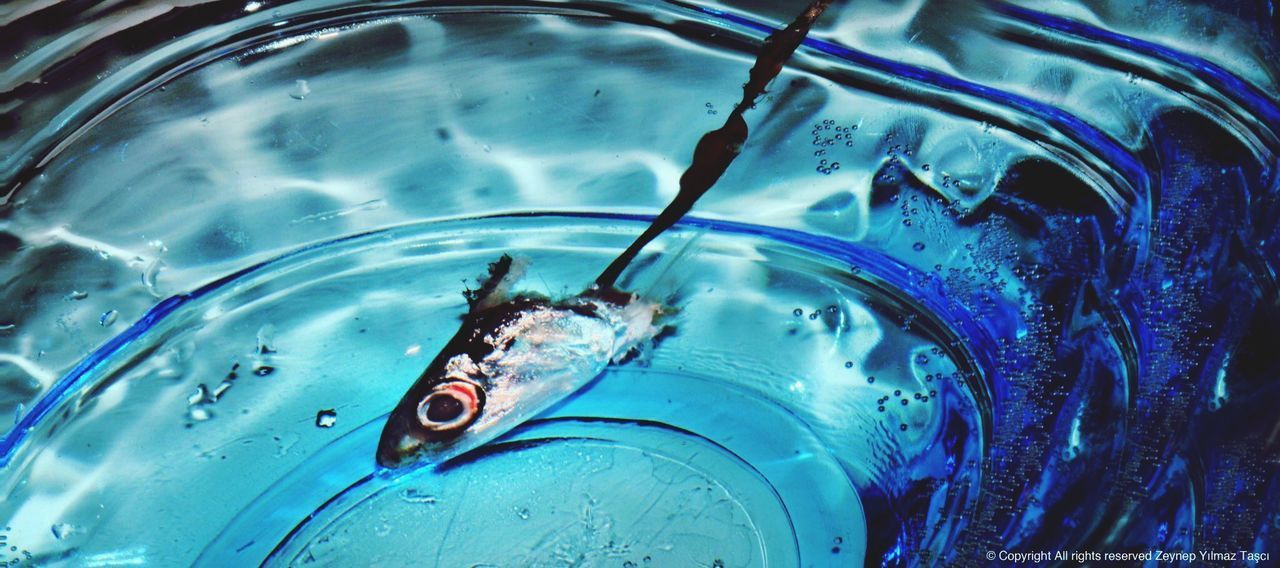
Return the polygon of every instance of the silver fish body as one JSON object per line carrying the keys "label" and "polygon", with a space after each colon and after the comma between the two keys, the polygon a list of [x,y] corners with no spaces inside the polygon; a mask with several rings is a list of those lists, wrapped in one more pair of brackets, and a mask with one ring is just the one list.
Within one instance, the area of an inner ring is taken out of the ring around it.
{"label": "silver fish body", "polygon": [[523,295],[495,302],[492,294],[506,294],[503,287],[494,285],[488,298],[475,300],[459,331],[412,386],[391,413],[383,431],[376,458],[384,467],[400,467],[419,462],[440,463],[488,442],[538,414],[592,381],[609,365],[651,341],[662,331],[663,305],[615,290],[590,292],[559,301]]}

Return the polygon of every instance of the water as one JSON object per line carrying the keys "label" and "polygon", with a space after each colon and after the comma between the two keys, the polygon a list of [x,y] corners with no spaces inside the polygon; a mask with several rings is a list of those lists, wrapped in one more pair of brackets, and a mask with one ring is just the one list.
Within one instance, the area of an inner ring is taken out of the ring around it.
{"label": "water", "polygon": [[[170,33],[133,37],[165,44],[132,61],[125,47],[49,70],[46,82],[99,65],[102,82],[80,94],[73,79],[8,115],[0,246],[6,282],[0,307],[0,403],[16,423],[1,440],[0,559],[51,565],[432,564],[436,565],[795,566],[982,564],[988,550],[1277,551],[1277,425],[1267,403],[1275,388],[1277,299],[1276,116],[1265,14],[1169,3],[1140,14],[1112,7],[856,3],[834,6],[755,111],[744,153],[683,222],[648,248],[622,284],[647,282],[673,253],[693,243],[667,282],[680,290],[679,333],[503,439],[439,470],[376,471],[372,456],[383,416],[457,327],[465,288],[503,251],[531,256],[536,291],[576,293],[671,199],[695,141],[729,112],[764,30],[795,15],[776,3],[693,6],[656,3],[357,8],[302,2],[275,6],[209,4],[194,33],[168,40],[193,22],[154,16]],[[32,50],[8,76],[20,81],[68,47],[31,36]]]}

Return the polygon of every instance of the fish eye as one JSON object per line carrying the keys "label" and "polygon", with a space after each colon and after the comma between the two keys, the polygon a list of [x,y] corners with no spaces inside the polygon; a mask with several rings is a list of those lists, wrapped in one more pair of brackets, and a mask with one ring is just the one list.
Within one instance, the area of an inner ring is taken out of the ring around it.
{"label": "fish eye", "polygon": [[418,419],[423,427],[433,431],[445,432],[460,429],[469,425],[479,413],[482,395],[476,385],[463,381],[451,381],[437,386],[425,397],[420,402],[417,409]]}
{"label": "fish eye", "polygon": [[427,404],[426,416],[429,421],[439,423],[448,422],[455,419],[463,413],[464,407],[463,403],[453,396],[448,394],[436,394],[428,398]]}

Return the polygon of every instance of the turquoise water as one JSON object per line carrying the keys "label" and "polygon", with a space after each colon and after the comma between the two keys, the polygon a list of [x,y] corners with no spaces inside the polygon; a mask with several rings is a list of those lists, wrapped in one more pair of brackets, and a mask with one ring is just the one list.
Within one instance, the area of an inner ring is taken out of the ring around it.
{"label": "turquoise water", "polygon": [[[1266,406],[1275,392],[1276,247],[1274,86],[1263,56],[1276,46],[1263,14],[1172,4],[1142,15],[1100,5],[836,4],[748,120],[753,132],[739,160],[681,224],[648,248],[621,284],[678,289],[678,333],[497,442],[433,470],[379,471],[372,455],[386,413],[457,328],[465,287],[505,251],[531,258],[530,287],[551,295],[577,293],[668,203],[697,138],[724,121],[766,28],[794,15],[780,4],[589,3],[353,6],[302,2],[276,6],[212,5],[195,32],[155,15],[177,38],[124,63],[108,63],[95,87],[52,111],[32,102],[10,115],[0,246],[5,285],[0,306],[0,398],[16,420],[0,441],[1,559],[45,565],[815,566],[985,564],[988,551],[1277,551],[1276,421]],[[1223,36],[1187,35],[1188,21],[1213,23]],[[687,251],[668,274],[657,275],[678,250]],[[86,70],[67,64],[47,77]]]}

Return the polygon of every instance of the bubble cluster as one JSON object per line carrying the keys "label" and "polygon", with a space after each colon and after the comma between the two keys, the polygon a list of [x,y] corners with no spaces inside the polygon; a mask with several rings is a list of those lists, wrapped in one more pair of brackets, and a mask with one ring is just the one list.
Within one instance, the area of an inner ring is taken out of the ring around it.
{"label": "bubble cluster", "polygon": [[[812,145],[817,148],[812,155],[821,158],[828,155],[829,148],[833,148],[842,144],[847,147],[854,147],[853,132],[858,129],[858,124],[853,124],[846,126],[838,125],[834,119],[826,119],[814,124],[811,134],[813,135]],[[840,162],[824,158],[819,160],[814,170],[824,175],[829,175],[841,168]]]}

